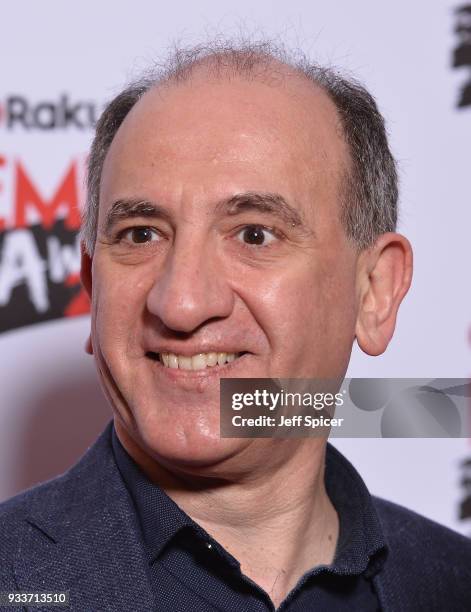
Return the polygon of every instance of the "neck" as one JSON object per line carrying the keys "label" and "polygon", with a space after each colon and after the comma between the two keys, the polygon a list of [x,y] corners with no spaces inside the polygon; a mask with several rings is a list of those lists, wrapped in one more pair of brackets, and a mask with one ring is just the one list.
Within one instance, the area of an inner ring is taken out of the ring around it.
{"label": "neck", "polygon": [[322,449],[316,458],[312,453],[312,444],[305,447],[310,452],[302,453],[281,468],[249,483],[236,483],[216,489],[202,492],[199,497],[175,499],[200,524],[240,562],[242,572],[264,589],[278,606],[303,574],[315,566],[333,563],[338,535],[338,518],[324,487],[324,454]]}
{"label": "neck", "polygon": [[[240,562],[242,572],[263,588],[277,606],[306,571],[320,564],[329,564],[333,561],[338,535],[338,517],[325,489],[324,480],[325,440],[317,439],[256,441],[262,448],[266,445],[268,449],[262,468],[247,470],[243,474],[221,470],[218,478],[205,478],[203,470],[190,476],[169,469],[151,458],[117,428],[120,440],[130,454],[151,480],[157,484],[192,518],[200,525]],[[276,459],[270,464],[269,457]]]}

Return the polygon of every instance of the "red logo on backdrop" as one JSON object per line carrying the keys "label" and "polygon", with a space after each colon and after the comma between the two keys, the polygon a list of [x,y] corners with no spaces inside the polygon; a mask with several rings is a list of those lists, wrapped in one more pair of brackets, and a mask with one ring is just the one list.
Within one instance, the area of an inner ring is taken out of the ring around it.
{"label": "red logo on backdrop", "polygon": [[63,317],[75,316],[89,312],[88,298],[81,287],[79,279],[80,261],[80,247],[78,235],[80,224],[79,201],[79,183],[78,179],[81,162],[72,160],[58,180],[52,194],[46,197],[32,179],[25,164],[20,159],[9,159],[0,155],[0,197],[5,193],[6,181],[9,180],[13,201],[12,214],[7,218],[0,216],[0,332],[31,324]]}

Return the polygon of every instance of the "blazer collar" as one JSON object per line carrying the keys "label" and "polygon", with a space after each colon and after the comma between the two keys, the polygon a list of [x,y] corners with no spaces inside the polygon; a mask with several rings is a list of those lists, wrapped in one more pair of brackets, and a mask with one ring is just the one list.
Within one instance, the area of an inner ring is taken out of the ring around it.
{"label": "blazer collar", "polygon": [[[30,508],[24,520],[24,534],[19,545],[14,566],[14,573],[18,589],[29,591],[69,591],[71,609],[117,612],[124,611],[147,612],[155,607],[149,576],[149,569],[135,508],[116,465],[112,450],[111,422],[95,443],[78,463],[62,476],[30,492]],[[384,568],[373,577],[383,609],[392,610],[389,605],[398,594],[392,570],[386,561]],[[340,458],[351,467],[337,451],[329,450],[328,472]],[[378,517],[373,512],[367,531],[371,541],[371,527]],[[375,549],[381,548],[376,540],[368,543]]]}
{"label": "blazer collar", "polygon": [[71,608],[116,612],[120,610],[147,611],[155,607],[148,575],[148,568],[141,539],[140,529],[132,503],[115,463],[111,447],[111,423],[78,464],[61,477],[42,486],[38,496],[33,496],[28,515],[25,519],[25,531],[19,547],[14,569],[18,589],[33,591],[69,591]]}

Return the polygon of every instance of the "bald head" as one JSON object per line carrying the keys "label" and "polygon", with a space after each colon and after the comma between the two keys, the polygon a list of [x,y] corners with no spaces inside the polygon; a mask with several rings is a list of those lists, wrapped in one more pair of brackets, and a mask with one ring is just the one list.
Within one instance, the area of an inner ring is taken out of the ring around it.
{"label": "bald head", "polygon": [[[148,142],[156,139],[166,145],[159,149],[160,160],[178,158],[180,165],[196,163],[203,157],[209,165],[226,164],[229,172],[235,155],[243,156],[243,162],[254,167],[278,159],[280,163],[290,164],[293,180],[300,182],[310,180],[339,182],[349,165],[349,154],[335,105],[321,88],[280,64],[274,66],[276,82],[270,81],[268,72],[256,79],[213,72],[206,64],[197,67],[184,82],[169,81],[153,87],[136,103],[123,122],[112,142],[104,166],[106,176],[107,160],[115,157],[117,151],[123,152],[132,148],[142,161],[143,166],[152,166],[156,160],[147,146]],[[259,146],[263,140],[265,148]]]}
{"label": "bald head", "polygon": [[[82,235],[87,251],[92,255],[96,237],[100,188],[104,163],[109,149],[121,125],[128,116],[130,126],[139,106],[141,112],[148,113],[150,108],[163,110],[164,100],[170,102],[165,113],[168,121],[159,123],[160,128],[166,130],[184,130],[185,125],[199,123],[203,134],[212,116],[220,118],[224,116],[227,126],[241,126],[260,121],[259,130],[271,130],[278,121],[290,135],[292,143],[304,148],[304,164],[298,171],[315,178],[318,155],[329,156],[329,171],[338,178],[339,214],[347,236],[360,249],[370,246],[381,233],[394,230],[396,221],[397,190],[395,166],[387,144],[383,121],[371,96],[357,83],[344,79],[334,72],[309,63],[304,58],[292,60],[286,52],[267,43],[234,46],[218,44],[177,51],[159,72],[135,82],[115,98],[106,109],[99,122],[89,161],[87,208],[84,215]],[[320,133],[330,128],[330,136],[319,146]],[[172,110],[172,102],[177,96],[182,103]],[[313,153],[311,168],[308,153]]]}
{"label": "bald head", "polygon": [[349,171],[349,151],[342,133],[336,107],[321,88],[281,65],[275,65],[277,80],[275,84],[269,80],[267,71],[262,79],[208,72],[208,64],[198,66],[185,81],[169,81],[153,87],[141,97],[123,121],[110,146],[104,162],[100,188],[99,227],[106,227],[113,202],[142,200],[170,204],[172,210],[181,209],[186,218],[190,218],[192,208],[206,201],[208,211],[213,211],[218,202],[228,201],[247,193],[280,195],[305,223],[306,231],[339,224],[344,177]]}

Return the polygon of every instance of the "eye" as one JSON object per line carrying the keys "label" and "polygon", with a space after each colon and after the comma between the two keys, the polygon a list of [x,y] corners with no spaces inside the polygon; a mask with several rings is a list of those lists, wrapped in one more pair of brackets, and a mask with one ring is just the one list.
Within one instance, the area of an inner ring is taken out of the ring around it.
{"label": "eye", "polygon": [[237,237],[247,245],[256,246],[266,246],[273,241],[277,239],[276,238],[273,231],[263,226],[255,225],[247,226],[238,232]]}
{"label": "eye", "polygon": [[160,236],[158,232],[153,228],[149,227],[134,227],[123,231],[120,235],[120,239],[125,240],[134,244],[140,244],[160,240]]}

